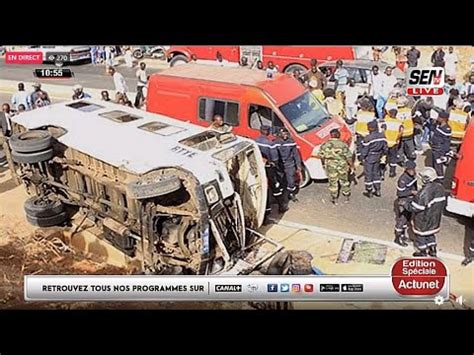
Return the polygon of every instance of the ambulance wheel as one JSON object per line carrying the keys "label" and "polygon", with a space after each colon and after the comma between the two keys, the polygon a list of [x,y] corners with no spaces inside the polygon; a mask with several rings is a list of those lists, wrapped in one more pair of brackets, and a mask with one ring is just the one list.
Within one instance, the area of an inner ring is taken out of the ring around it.
{"label": "ambulance wheel", "polygon": [[299,70],[301,74],[305,73],[307,70],[308,69],[304,66],[300,64],[290,64],[284,71],[285,73],[292,74],[294,71]]}
{"label": "ambulance wheel", "polygon": [[49,131],[45,130],[31,130],[13,135],[12,136],[9,141],[10,146],[13,151],[20,153],[28,153],[42,151],[46,150],[52,146],[52,135]]}
{"label": "ambulance wheel", "polygon": [[185,55],[179,54],[180,55],[175,55],[170,61],[170,67],[174,67],[175,66],[184,64],[188,63],[188,59]]}
{"label": "ambulance wheel", "polygon": [[301,179],[299,187],[302,188],[308,186],[312,181],[310,174],[306,166],[303,166],[301,173]]}

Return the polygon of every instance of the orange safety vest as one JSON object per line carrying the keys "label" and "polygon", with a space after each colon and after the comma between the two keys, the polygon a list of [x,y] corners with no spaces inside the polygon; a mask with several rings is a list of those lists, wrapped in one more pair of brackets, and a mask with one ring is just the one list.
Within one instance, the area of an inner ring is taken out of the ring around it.
{"label": "orange safety vest", "polygon": [[368,135],[368,133],[369,133],[367,124],[375,119],[375,114],[374,112],[359,110],[357,113],[357,120],[355,126],[355,132],[360,135],[364,137]]}
{"label": "orange safety vest", "polygon": [[397,118],[401,120],[404,127],[402,137],[406,138],[407,137],[411,137],[414,133],[414,125],[412,117],[410,108],[409,108],[405,106],[403,107],[399,107],[398,109]]}
{"label": "orange safety vest", "polygon": [[449,116],[448,123],[451,128],[452,132],[452,136],[453,138],[462,139],[464,138],[468,114],[462,110],[456,109],[452,109],[450,112]]}
{"label": "orange safety vest", "polygon": [[390,148],[394,146],[398,143],[397,139],[399,134],[400,128],[403,124],[402,120],[398,118],[391,118],[391,117],[387,115],[384,119],[386,127],[385,134],[385,135],[389,149]]}

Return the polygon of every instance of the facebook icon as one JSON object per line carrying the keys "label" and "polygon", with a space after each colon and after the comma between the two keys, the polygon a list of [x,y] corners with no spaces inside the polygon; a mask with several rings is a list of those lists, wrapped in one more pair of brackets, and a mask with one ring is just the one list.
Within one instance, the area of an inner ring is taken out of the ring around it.
{"label": "facebook icon", "polygon": [[276,284],[267,284],[267,292],[277,292],[278,290],[278,285]]}

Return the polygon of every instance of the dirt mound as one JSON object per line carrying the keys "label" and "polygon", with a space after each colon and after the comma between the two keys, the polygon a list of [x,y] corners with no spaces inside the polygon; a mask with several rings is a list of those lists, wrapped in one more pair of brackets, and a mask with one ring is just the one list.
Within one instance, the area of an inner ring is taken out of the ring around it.
{"label": "dirt mound", "polygon": [[[40,274],[51,275],[66,275],[70,274],[79,275],[119,275],[128,274],[127,270],[105,264],[93,256],[87,256],[72,249],[61,241],[57,233],[40,229],[28,234],[17,234],[10,223],[3,224],[5,216],[0,216],[0,225],[2,225],[0,240],[0,309],[245,309],[252,308],[247,303],[233,302],[28,302],[24,302],[23,276]],[[17,230],[24,232],[20,225]]]}
{"label": "dirt mound", "polygon": [[0,298],[0,308],[71,308],[72,304],[39,303],[35,302],[25,303],[23,299],[23,275],[48,274],[48,275],[61,274],[125,274],[126,270],[101,263],[74,251],[67,246],[56,236],[49,237],[39,230],[30,237],[18,238],[9,237],[8,242],[0,246],[0,273],[1,277]]}

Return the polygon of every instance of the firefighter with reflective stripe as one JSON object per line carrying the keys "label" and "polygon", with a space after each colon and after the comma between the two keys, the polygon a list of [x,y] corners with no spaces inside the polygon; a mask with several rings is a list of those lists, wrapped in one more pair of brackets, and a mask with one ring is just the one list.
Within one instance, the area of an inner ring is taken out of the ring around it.
{"label": "firefighter with reflective stripe", "polygon": [[373,106],[369,99],[365,98],[360,100],[359,104],[360,108],[357,112],[356,117],[355,129],[356,139],[356,155],[359,161],[361,161],[360,156],[362,148],[362,141],[369,133],[368,129],[367,124],[375,119],[375,111]]}
{"label": "firefighter with reflective stripe", "polygon": [[345,203],[349,202],[351,192],[350,187],[349,174],[351,169],[354,170],[351,151],[346,143],[340,140],[340,131],[337,129],[332,129],[330,133],[331,138],[322,145],[318,154],[325,169],[328,177],[329,189],[331,196],[331,200],[333,204],[337,204],[338,194],[340,185],[342,195],[345,197]]}
{"label": "firefighter with reflective stripe", "polygon": [[400,245],[406,247],[408,239],[406,232],[407,232],[408,224],[411,219],[412,213],[403,207],[406,203],[410,203],[413,199],[417,192],[416,164],[413,161],[409,160],[405,163],[405,171],[400,177],[397,182],[397,198],[395,202],[396,221],[395,228],[395,243]]}
{"label": "firefighter with reflective stripe", "polygon": [[279,158],[277,145],[270,138],[270,127],[263,125],[260,129],[261,135],[255,140],[258,146],[265,162],[265,169],[268,181],[269,192],[267,197],[266,210],[266,219],[271,211],[270,192],[276,200],[279,206],[279,212],[282,213],[288,210],[288,205],[283,193],[283,186],[279,178],[277,168],[278,170],[278,162]]}
{"label": "firefighter with reflective stripe", "polygon": [[295,202],[297,201],[296,195],[298,186],[297,185],[297,175],[300,176],[302,167],[302,163],[296,142],[290,137],[287,129],[283,127],[279,129],[278,138],[274,141],[277,146],[280,160],[286,181],[286,187],[289,199]]}
{"label": "firefighter with reflective stripe", "polygon": [[403,124],[403,133],[401,138],[400,149],[400,155],[404,154],[407,160],[416,160],[415,146],[414,141],[414,124],[411,112],[411,110],[408,106],[408,99],[404,96],[400,96],[397,100],[397,118],[401,120]]}
{"label": "firefighter with reflective stripe", "polygon": [[380,164],[382,157],[387,155],[388,150],[387,143],[384,133],[378,131],[378,124],[375,120],[368,123],[369,135],[365,137],[362,146],[361,158],[362,158],[364,166],[365,186],[366,191],[364,194],[369,198],[373,195],[380,197],[381,195],[381,173]]}
{"label": "firefighter with reflective stripe", "polygon": [[419,174],[423,184],[422,189],[418,192],[410,203],[406,203],[405,208],[409,211],[413,213],[412,225],[415,236],[415,245],[418,250],[412,255],[416,257],[423,257],[428,255],[433,257],[437,257],[437,246],[436,235],[440,230],[441,219],[446,203],[446,197],[444,188],[442,184],[437,178],[436,171],[430,167],[425,167]]}
{"label": "firefighter with reflective stripe", "polygon": [[389,173],[389,177],[396,177],[396,167],[399,160],[398,155],[400,143],[404,128],[403,125],[403,121],[397,117],[398,109],[390,109],[387,116],[384,119],[382,126],[384,129],[385,136],[387,141],[388,149],[388,155]]}
{"label": "firefighter with reflective stripe", "polygon": [[469,111],[466,112],[464,109],[465,105],[464,101],[460,99],[456,99],[454,102],[454,107],[449,112],[449,116],[448,123],[452,131],[452,139],[456,140],[460,143],[464,137],[466,128],[469,122],[469,118],[470,106],[469,107]]}
{"label": "firefighter with reflective stripe", "polygon": [[438,114],[437,123],[433,131],[430,144],[431,144],[432,158],[432,166],[435,170],[438,176],[438,179],[442,180],[444,177],[444,167],[449,161],[449,157],[451,154],[450,148],[452,131],[450,127],[447,122],[449,117],[449,112],[443,111]]}

